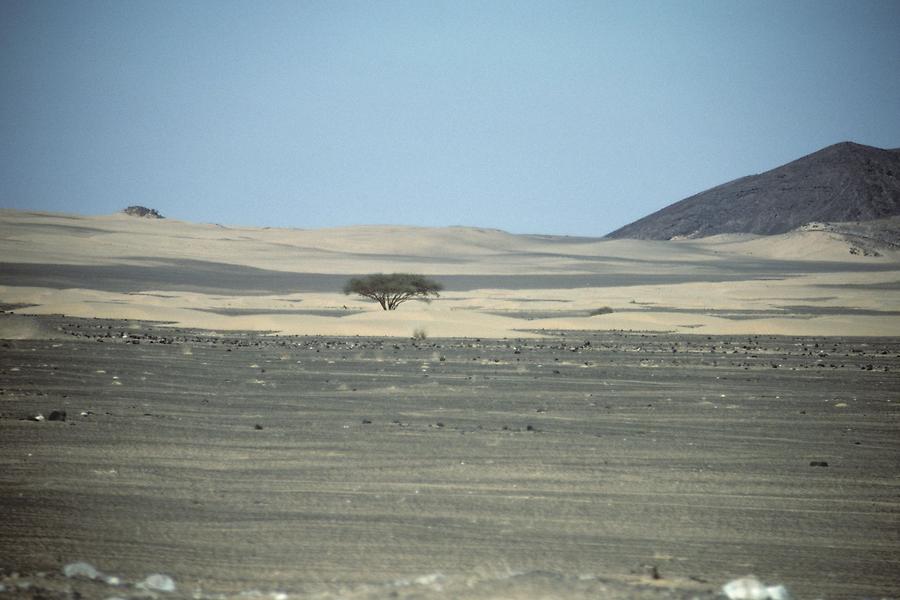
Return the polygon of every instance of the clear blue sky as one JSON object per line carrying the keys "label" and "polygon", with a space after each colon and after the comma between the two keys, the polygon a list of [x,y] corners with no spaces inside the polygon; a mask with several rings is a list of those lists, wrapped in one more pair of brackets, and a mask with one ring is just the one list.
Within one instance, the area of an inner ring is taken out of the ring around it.
{"label": "clear blue sky", "polygon": [[517,232],[599,236],[691,194],[744,175],[762,171],[845,139],[881,147],[900,147],[900,1],[623,1],[387,1],[82,1],[0,0],[0,205],[4,207],[104,215],[136,203],[156,208],[169,217],[200,222],[309,228],[356,224],[473,225]]}

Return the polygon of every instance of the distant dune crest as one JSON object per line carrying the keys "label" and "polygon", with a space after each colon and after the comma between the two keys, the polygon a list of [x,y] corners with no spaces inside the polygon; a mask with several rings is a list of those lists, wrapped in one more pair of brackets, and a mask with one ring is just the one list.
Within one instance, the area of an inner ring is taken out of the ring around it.
{"label": "distant dune crest", "polygon": [[763,235],[782,234],[814,222],[825,223],[868,221],[900,215],[900,149],[886,150],[844,141],[761,174],[744,177],[716,187],[680,201],[611,233],[606,237],[616,239],[626,238],[651,240],[692,239],[727,233],[749,233]]}

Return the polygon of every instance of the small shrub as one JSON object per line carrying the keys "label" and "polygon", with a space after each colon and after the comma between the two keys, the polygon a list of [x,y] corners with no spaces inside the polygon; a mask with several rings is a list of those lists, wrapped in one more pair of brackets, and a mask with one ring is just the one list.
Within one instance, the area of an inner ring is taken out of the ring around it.
{"label": "small shrub", "polygon": [[608,306],[597,308],[589,311],[589,316],[596,316],[605,314],[609,314],[614,312],[612,308]]}
{"label": "small shrub", "polygon": [[416,328],[413,332],[412,336],[412,340],[423,341],[427,339],[427,331],[423,328]]}

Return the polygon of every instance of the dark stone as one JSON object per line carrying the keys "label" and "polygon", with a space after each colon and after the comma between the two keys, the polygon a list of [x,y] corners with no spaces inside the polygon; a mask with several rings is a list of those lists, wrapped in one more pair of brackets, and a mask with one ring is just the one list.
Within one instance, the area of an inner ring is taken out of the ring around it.
{"label": "dark stone", "polygon": [[134,205],[126,208],[122,212],[128,215],[133,216],[147,218],[163,219],[164,218],[157,210],[138,205]]}
{"label": "dark stone", "polygon": [[62,410],[55,410],[49,413],[48,420],[51,421],[66,421],[66,417],[67,415],[66,411]]}
{"label": "dark stone", "polygon": [[656,565],[644,565],[644,571],[647,576],[654,580],[658,580],[661,579],[661,576]]}

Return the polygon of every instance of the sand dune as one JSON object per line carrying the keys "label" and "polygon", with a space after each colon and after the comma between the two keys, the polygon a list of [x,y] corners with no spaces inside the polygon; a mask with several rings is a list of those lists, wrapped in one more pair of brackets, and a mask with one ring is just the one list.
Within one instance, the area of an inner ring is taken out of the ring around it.
{"label": "sand dune", "polygon": [[[846,335],[900,335],[900,252],[887,250],[874,257],[852,252],[853,240],[833,231],[804,230],[773,236],[725,235],[675,242],[594,239],[512,234],[495,230],[459,227],[365,226],[315,230],[228,227],[116,215],[95,217],[0,210],[0,302],[20,313],[149,320],[215,330],[254,330],[298,334],[407,336],[422,328],[431,336],[526,337],[539,330],[639,330],[737,334]],[[396,271],[422,272],[443,281],[447,291],[434,303],[411,302],[388,314],[372,303],[339,293],[347,275]],[[600,307],[610,307],[613,313],[590,316]]]}

